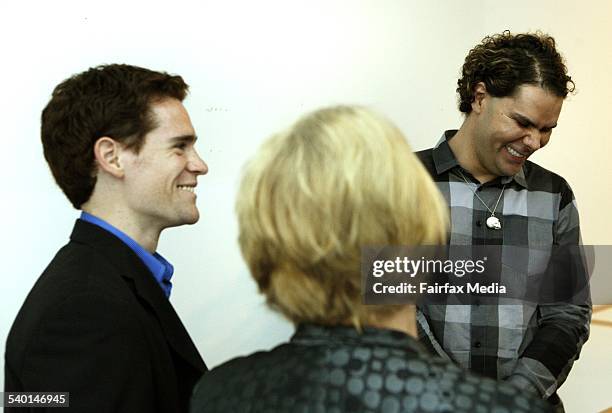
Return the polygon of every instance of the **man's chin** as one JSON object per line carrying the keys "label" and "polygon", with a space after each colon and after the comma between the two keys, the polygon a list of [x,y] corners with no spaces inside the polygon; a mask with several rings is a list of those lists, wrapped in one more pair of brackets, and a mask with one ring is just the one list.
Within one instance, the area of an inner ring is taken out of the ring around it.
{"label": "man's chin", "polygon": [[189,217],[187,217],[182,225],[192,225],[198,222],[200,217],[198,212],[196,212],[193,216]]}
{"label": "man's chin", "polygon": [[510,169],[506,169],[504,176],[513,176],[520,172],[522,168],[522,164],[520,167],[518,167]]}
{"label": "man's chin", "polygon": [[195,214],[186,215],[182,216],[178,219],[177,219],[173,222],[168,224],[165,228],[177,227],[185,225],[192,225],[198,222],[199,218],[199,213],[196,212]]}
{"label": "man's chin", "polygon": [[523,166],[524,162],[520,163],[514,163],[510,164],[506,163],[500,166],[498,166],[498,176],[513,176],[520,172]]}

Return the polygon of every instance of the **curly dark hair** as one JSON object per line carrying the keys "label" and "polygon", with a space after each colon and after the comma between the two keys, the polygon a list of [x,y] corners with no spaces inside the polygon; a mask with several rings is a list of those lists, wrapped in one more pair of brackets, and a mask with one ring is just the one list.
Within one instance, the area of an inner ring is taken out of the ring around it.
{"label": "curly dark hair", "polygon": [[91,197],[96,181],[96,172],[93,149],[95,143],[100,137],[108,136],[126,145],[137,153],[142,146],[146,134],[157,126],[150,110],[151,103],[158,99],[173,98],[183,101],[188,91],[188,86],[181,77],[125,64],[109,64],[95,67],[66,79],[54,89],[51,99],[42,112],[41,127],[41,137],[45,157],[56,181],[76,210]]}
{"label": "curly dark hair", "polygon": [[468,114],[473,110],[471,105],[474,100],[474,89],[477,83],[483,82],[488,93],[495,97],[503,97],[512,95],[518,86],[525,84],[537,85],[563,98],[575,90],[575,84],[567,73],[567,69],[561,54],[557,51],[554,38],[541,32],[512,35],[509,30],[502,33],[485,37],[480,44],[473,48],[468,54],[462,68],[462,77],[458,80],[459,110],[464,113]]}

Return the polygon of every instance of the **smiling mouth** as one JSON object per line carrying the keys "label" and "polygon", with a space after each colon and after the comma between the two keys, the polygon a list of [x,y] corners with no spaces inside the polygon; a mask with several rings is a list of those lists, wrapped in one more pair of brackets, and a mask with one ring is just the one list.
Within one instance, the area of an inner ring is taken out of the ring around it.
{"label": "smiling mouth", "polygon": [[178,189],[193,193],[195,194],[195,186],[179,185],[177,185],[177,187]]}
{"label": "smiling mouth", "polygon": [[510,145],[506,145],[506,148],[511,155],[515,157],[525,158],[529,155],[528,154],[524,154],[513,149]]}

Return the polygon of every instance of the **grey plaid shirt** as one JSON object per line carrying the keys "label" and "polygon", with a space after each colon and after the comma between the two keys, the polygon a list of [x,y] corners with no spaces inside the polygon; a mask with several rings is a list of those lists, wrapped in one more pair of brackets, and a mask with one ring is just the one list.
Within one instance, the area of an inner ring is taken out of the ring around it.
{"label": "grey plaid shirt", "polygon": [[[419,333],[424,344],[443,357],[452,359],[463,367],[495,379],[508,380],[522,388],[538,392],[542,398],[549,398],[564,381],[584,342],[588,339],[591,307],[570,304],[556,305],[530,304],[518,301],[496,305],[422,305],[417,314]],[[447,141],[455,135],[454,131],[446,131],[435,148],[417,153],[450,206],[451,228],[449,243],[453,245],[501,245],[502,253],[505,246],[538,247],[549,245],[577,245],[580,240],[578,213],[572,191],[563,178],[527,160],[521,171],[513,177],[499,177],[482,185],[468,172],[460,167]],[[502,230],[488,229],[484,222],[491,215],[475,195],[472,189],[492,208],[506,184],[495,215],[502,220]],[[516,271],[517,263],[505,263],[502,258],[501,279],[512,276],[504,273],[510,266]],[[463,179],[460,172],[470,181],[469,186]]]}

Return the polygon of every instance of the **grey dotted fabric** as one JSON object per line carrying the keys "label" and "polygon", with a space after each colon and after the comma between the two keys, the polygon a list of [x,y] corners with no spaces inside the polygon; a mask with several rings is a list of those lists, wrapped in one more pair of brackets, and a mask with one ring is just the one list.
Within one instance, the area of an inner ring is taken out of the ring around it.
{"label": "grey dotted fabric", "polygon": [[191,406],[191,413],[212,412],[381,412],[388,413],[411,412],[457,412],[532,413],[553,411],[548,403],[522,393],[511,385],[475,376],[444,360],[430,358],[413,338],[397,331],[367,328],[361,333],[350,327],[326,327],[311,325],[301,325],[289,343],[281,345],[268,352],[260,352],[230,361],[205,374],[195,388]]}

